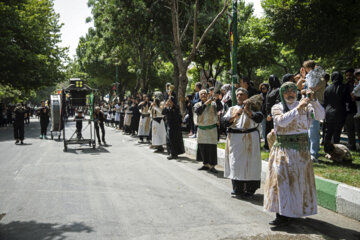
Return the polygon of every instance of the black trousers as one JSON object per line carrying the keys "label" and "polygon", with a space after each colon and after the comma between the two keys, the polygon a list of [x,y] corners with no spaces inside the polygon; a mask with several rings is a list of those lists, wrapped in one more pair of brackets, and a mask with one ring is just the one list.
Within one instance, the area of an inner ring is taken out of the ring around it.
{"label": "black trousers", "polygon": [[325,143],[328,143],[332,141],[333,138],[333,144],[338,144],[340,141],[341,132],[343,125],[342,123],[327,123],[327,130],[325,136]]}
{"label": "black trousers", "polygon": [[355,114],[353,113],[347,113],[345,122],[345,126],[347,131],[348,139],[348,144],[351,149],[357,148],[356,147],[356,132],[358,136],[358,139],[360,139],[359,123],[360,123],[359,119],[355,119],[353,118]]}
{"label": "black trousers", "polygon": [[44,120],[40,120],[41,131],[41,135],[46,135],[47,133],[48,121]]}
{"label": "black trousers", "polygon": [[196,159],[198,161],[202,161],[204,165],[208,164],[212,166],[218,165],[217,164],[217,145],[215,144],[198,144],[197,154]]}
{"label": "black trousers", "polygon": [[18,125],[14,124],[14,138],[17,140],[18,139],[22,141],[24,140],[24,125]]}
{"label": "black trousers", "polygon": [[101,123],[99,124],[95,122],[95,129],[98,141],[99,143],[100,141],[100,139],[99,126],[100,125],[102,136],[102,141],[105,142],[105,132],[104,123]]}
{"label": "black trousers", "polygon": [[265,130],[265,139],[264,148],[269,150],[268,142],[267,137],[267,136],[273,128],[274,127],[273,124],[273,120],[269,121],[266,121]]}
{"label": "black trousers", "polygon": [[232,178],[232,184],[233,190],[235,193],[236,194],[240,194],[245,192],[254,193],[259,187],[260,189],[260,180],[258,181],[252,181],[234,180]]}

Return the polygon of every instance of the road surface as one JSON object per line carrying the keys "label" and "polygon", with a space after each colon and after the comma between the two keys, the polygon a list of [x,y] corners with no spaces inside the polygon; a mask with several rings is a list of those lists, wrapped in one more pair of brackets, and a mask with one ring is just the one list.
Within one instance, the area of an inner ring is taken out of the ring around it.
{"label": "road surface", "polygon": [[[268,224],[274,217],[273,213],[264,212],[262,208],[263,195],[260,189],[253,200],[247,201],[231,198],[231,185],[230,180],[222,178],[222,170],[216,175],[196,170],[201,165],[188,156],[183,156],[177,160],[167,160],[165,154],[154,154],[147,144],[138,144],[136,139],[111,128],[106,128],[107,146],[98,146],[94,150],[85,145],[81,146],[75,145],[69,146],[68,151],[63,153],[63,142],[55,140],[39,140],[40,128],[38,120],[32,119],[31,124],[25,128],[25,145],[15,145],[11,127],[0,128],[0,203],[0,239],[42,240],[55,239],[187,239],[346,239],[360,239],[360,223],[320,207],[318,215],[294,221],[291,226],[273,229]],[[67,128],[67,138],[74,129],[73,124]]]}

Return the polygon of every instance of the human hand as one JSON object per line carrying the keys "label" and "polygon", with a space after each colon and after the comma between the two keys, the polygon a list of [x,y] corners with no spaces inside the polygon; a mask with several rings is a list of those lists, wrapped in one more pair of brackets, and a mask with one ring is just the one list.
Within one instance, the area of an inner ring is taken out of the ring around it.
{"label": "human hand", "polygon": [[301,90],[304,88],[305,80],[304,78],[300,78],[297,82],[297,87],[300,91]]}
{"label": "human hand", "polygon": [[310,103],[310,99],[308,98],[303,98],[302,100],[301,98],[299,105],[297,107],[298,111],[303,109]]}
{"label": "human hand", "polygon": [[204,103],[207,105],[211,103],[212,102],[212,98],[211,97]]}
{"label": "human hand", "polygon": [[315,101],[314,100],[315,96],[314,98],[314,93],[311,89],[307,89],[306,91],[306,95],[311,101]]}

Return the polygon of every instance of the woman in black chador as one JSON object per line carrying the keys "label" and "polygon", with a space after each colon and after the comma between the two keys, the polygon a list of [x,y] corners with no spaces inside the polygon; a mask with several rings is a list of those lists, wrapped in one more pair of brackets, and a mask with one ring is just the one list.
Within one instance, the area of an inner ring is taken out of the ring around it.
{"label": "woman in black chador", "polygon": [[167,123],[167,134],[166,138],[167,148],[168,154],[171,155],[166,158],[170,159],[177,159],[179,154],[181,154],[185,152],[181,129],[181,116],[179,108],[175,103],[174,105],[174,97],[170,96],[165,105],[165,107],[162,112],[162,114],[166,117]]}

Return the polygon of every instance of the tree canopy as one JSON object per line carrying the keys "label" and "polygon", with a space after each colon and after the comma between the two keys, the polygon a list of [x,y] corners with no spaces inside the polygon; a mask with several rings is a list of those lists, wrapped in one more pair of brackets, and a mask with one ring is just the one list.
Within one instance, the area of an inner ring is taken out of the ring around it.
{"label": "tree canopy", "polygon": [[62,25],[59,22],[59,15],[53,11],[53,0],[14,0],[10,1],[0,1],[0,84],[9,88],[17,89],[25,94],[40,87],[49,86],[63,80],[64,76],[62,69],[64,60],[66,56],[66,49],[59,47],[60,37],[60,29]]}
{"label": "tree canopy", "polygon": [[[75,60],[67,60],[66,49],[59,47],[61,25],[58,14],[53,11],[53,0],[13,0],[0,2],[0,95],[14,97],[24,92],[30,95],[37,89],[52,86],[68,77],[79,77],[86,78],[89,84],[100,91],[102,96],[109,93],[117,81],[117,95],[123,95],[127,92],[148,92],[158,88],[162,90],[166,82],[174,83],[181,104],[186,91],[190,86],[188,78],[192,79],[192,85],[200,79],[201,71],[208,72],[207,78],[211,77],[223,82],[229,82],[230,58],[229,20],[231,0],[159,0],[155,1],[143,0],[87,0],[93,14],[85,20],[94,22],[94,27],[88,29],[87,34],[79,39]],[[360,19],[357,12],[360,7],[360,2],[352,0],[324,0],[262,0],[265,15],[261,17],[254,16],[252,4],[247,4],[242,0],[238,4],[238,38],[237,65],[239,74],[245,76],[258,83],[267,79],[270,74],[280,75],[297,72],[303,61],[312,58],[330,73],[334,69],[343,70],[350,67],[360,67]]]}

